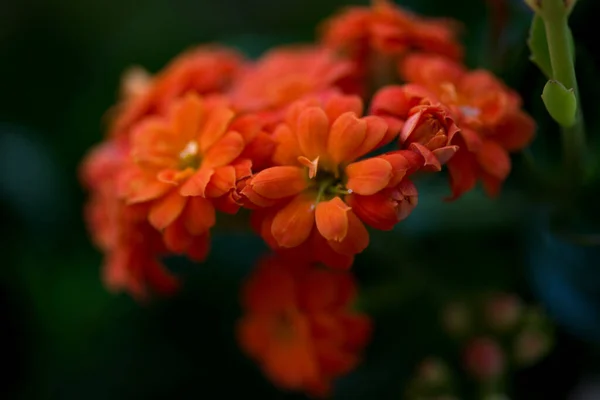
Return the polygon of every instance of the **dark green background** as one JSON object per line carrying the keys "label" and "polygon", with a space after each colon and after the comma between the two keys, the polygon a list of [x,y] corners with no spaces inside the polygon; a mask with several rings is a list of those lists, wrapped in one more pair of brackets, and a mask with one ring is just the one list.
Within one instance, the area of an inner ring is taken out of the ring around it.
{"label": "dark green background", "polygon": [[[155,72],[181,51],[197,43],[220,41],[255,56],[273,45],[312,40],[316,24],[346,2],[338,0],[175,1],[57,0],[0,1],[0,226],[2,258],[0,269],[0,359],[5,371],[0,379],[0,398],[41,399],[129,399],[296,398],[274,390],[252,363],[240,354],[233,336],[240,282],[264,248],[259,239],[246,232],[222,231],[216,234],[213,253],[207,264],[198,266],[176,259],[169,264],[186,279],[182,292],[173,298],[140,305],[124,294],[111,295],[100,284],[101,255],[91,245],[81,217],[85,196],[77,180],[77,168],[86,151],[103,137],[102,114],[115,102],[121,72],[134,63]],[[528,271],[532,261],[531,231],[538,232],[530,217],[539,208],[526,198],[527,183],[521,156],[515,158],[515,171],[500,199],[488,200],[478,190],[449,205],[440,200],[449,193],[441,176],[419,182],[420,204],[416,212],[393,232],[373,235],[371,248],[358,258],[355,269],[365,294],[360,304],[375,317],[376,329],[364,363],[355,373],[339,382],[338,399],[399,399],[416,363],[429,354],[447,355],[450,361],[457,350],[438,325],[439,306],[449,299],[489,289],[515,291],[529,301],[537,302]],[[532,148],[540,158],[552,166],[556,157],[557,131],[538,98],[545,79],[528,61],[525,40],[530,14],[519,1],[511,2],[512,15],[500,49],[490,45],[488,12],[482,0],[402,2],[425,15],[452,16],[464,22],[469,65],[491,68],[524,95],[525,107],[539,119],[541,135]],[[514,375],[516,399],[563,399],[579,379],[596,367],[592,343],[557,315],[559,325],[556,351],[537,366]],[[597,116],[598,63],[600,58],[590,33],[597,24],[598,7],[591,1],[582,0],[573,17],[580,79],[584,79],[584,112]],[[592,131],[597,125],[593,118],[587,118]],[[587,314],[583,322],[599,317]]]}

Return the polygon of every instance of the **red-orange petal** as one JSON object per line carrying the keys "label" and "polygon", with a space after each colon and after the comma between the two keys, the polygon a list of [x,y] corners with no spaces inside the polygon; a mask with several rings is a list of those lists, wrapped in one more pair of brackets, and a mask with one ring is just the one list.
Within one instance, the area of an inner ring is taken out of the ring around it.
{"label": "red-orange petal", "polygon": [[298,119],[296,131],[300,147],[304,156],[311,160],[326,154],[329,134],[329,121],[324,111],[318,107],[310,107],[301,112]]}
{"label": "red-orange petal", "polygon": [[163,240],[168,250],[172,252],[178,254],[184,254],[191,244],[193,240],[193,236],[188,232],[184,225],[182,220],[178,219],[165,228],[163,235]]}
{"label": "red-orange petal", "polygon": [[507,152],[498,144],[492,141],[488,140],[484,141],[479,151],[476,155],[479,163],[483,170],[493,176],[502,180],[508,176],[511,168],[511,162]]}
{"label": "red-orange petal", "polygon": [[266,169],[260,172],[250,179],[249,184],[256,193],[268,199],[279,199],[295,195],[306,189],[308,185],[305,172],[303,168],[291,166],[279,166]]}
{"label": "red-orange petal", "polygon": [[305,195],[298,195],[277,213],[271,226],[271,232],[280,247],[288,248],[297,246],[303,243],[309,236],[314,225],[315,217],[315,198]]}
{"label": "red-orange petal", "polygon": [[219,107],[212,110],[208,116],[207,120],[199,133],[200,137],[199,138],[200,151],[204,153],[218,141],[222,138],[226,131],[228,126],[234,118],[234,112],[228,108],[224,107]]}
{"label": "red-orange petal", "polygon": [[348,218],[348,231],[344,240],[340,242],[332,241],[327,242],[338,253],[349,256],[361,253],[369,245],[369,235],[367,230],[364,225],[351,209],[347,214]]}
{"label": "red-orange petal", "polygon": [[190,94],[186,95],[173,110],[173,130],[180,139],[185,143],[195,139],[199,129],[205,111],[203,102],[199,96],[191,92]]}
{"label": "red-orange petal", "polygon": [[454,200],[461,196],[464,193],[472,189],[475,185],[477,181],[478,168],[477,161],[472,153],[461,149],[451,158],[447,164],[452,192],[452,196],[445,200]]}
{"label": "red-orange petal", "polygon": [[230,163],[240,155],[244,149],[245,144],[242,136],[237,132],[232,131],[228,132],[219,140],[205,152],[202,164],[203,167],[211,167],[213,168],[226,165]]}
{"label": "red-orange petal", "polygon": [[207,198],[214,198],[222,196],[232,190],[236,187],[236,169],[230,165],[225,166],[216,168],[207,185],[205,194]]}
{"label": "red-orange petal", "polygon": [[189,198],[182,216],[186,228],[191,235],[199,235],[207,231],[216,224],[216,219],[215,210],[210,201],[202,197],[197,196]]}
{"label": "red-orange petal", "polygon": [[181,213],[186,203],[186,198],[180,195],[177,190],[174,190],[165,196],[155,201],[152,205],[149,212],[148,219],[152,226],[159,230],[162,230],[172,223]]}
{"label": "red-orange petal", "polygon": [[354,95],[334,95],[327,101],[324,107],[325,112],[329,119],[329,121],[334,121],[340,116],[346,112],[350,111],[355,113],[357,115],[362,115],[363,111],[363,103],[362,99],[358,96]]}
{"label": "red-orange petal", "polygon": [[357,147],[353,153],[348,156],[347,160],[353,160],[359,158],[379,147],[389,143],[394,139],[397,133],[389,130],[387,122],[382,118],[375,116],[368,116],[360,119],[366,123],[366,130],[364,138],[361,144]]}
{"label": "red-orange petal", "polygon": [[335,197],[328,201],[322,201],[317,204],[315,215],[317,229],[325,239],[340,242],[346,237],[348,230],[348,219],[347,214],[350,209],[339,197]]}
{"label": "red-orange petal", "polygon": [[348,112],[341,115],[338,119],[333,122],[330,132],[328,143],[328,152],[332,162],[336,164],[346,161],[352,161],[351,157],[360,147],[365,139],[367,128],[367,124],[364,120],[358,119],[353,112]]}
{"label": "red-orange petal", "polygon": [[371,158],[356,162],[347,166],[345,170],[348,180],[345,188],[361,195],[371,195],[381,190],[387,186],[392,176],[392,165],[387,161],[381,158]]}
{"label": "red-orange petal", "polygon": [[201,168],[193,175],[180,187],[179,192],[182,196],[200,196],[204,197],[206,188],[214,172],[213,168]]}

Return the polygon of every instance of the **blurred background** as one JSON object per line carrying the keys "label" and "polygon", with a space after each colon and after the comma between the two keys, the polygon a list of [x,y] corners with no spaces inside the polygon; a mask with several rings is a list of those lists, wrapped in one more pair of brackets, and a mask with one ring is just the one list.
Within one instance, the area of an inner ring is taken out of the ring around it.
{"label": "blurred background", "polygon": [[[317,24],[343,5],[364,3],[338,0],[219,0],[149,0],[142,2],[107,0],[1,0],[0,5],[0,222],[2,259],[0,263],[0,352],[5,371],[0,379],[0,399],[184,399],[252,397],[267,399],[305,398],[300,395],[278,392],[237,348],[233,329],[238,313],[238,288],[258,256],[266,250],[259,239],[246,232],[218,231],[212,253],[205,266],[173,259],[172,268],[186,279],[183,290],[176,297],[139,304],[125,294],[111,294],[100,284],[101,255],[91,244],[82,219],[82,206],[86,197],[77,178],[79,162],[91,146],[103,139],[105,111],[116,101],[121,73],[130,65],[141,65],[154,73],[184,49],[203,42],[222,42],[255,57],[274,45],[312,41]],[[374,317],[376,329],[360,369],[339,381],[336,399],[401,399],[419,361],[430,355],[440,355],[459,370],[458,348],[440,324],[440,312],[451,299],[468,299],[488,290],[515,293],[527,303],[540,304],[554,322],[554,349],[537,364],[511,373],[510,384],[517,399],[600,399],[596,375],[600,366],[597,345],[600,341],[600,259],[595,249],[583,249],[557,242],[536,219],[539,209],[527,196],[523,156],[515,157],[515,169],[500,199],[489,200],[478,190],[451,204],[441,202],[448,193],[442,176],[419,182],[420,204],[414,213],[393,232],[374,236],[368,251],[358,257],[355,270],[364,291],[359,305]],[[539,120],[540,129],[532,150],[543,162],[553,165],[558,133],[538,97],[546,80],[529,60],[525,40],[531,16],[521,1],[509,1],[507,19],[491,11],[489,0],[407,0],[399,3],[427,16],[452,16],[463,23],[468,66],[490,68],[523,95],[525,108]],[[596,1],[580,0],[571,20],[577,44],[577,65],[589,131],[595,131],[598,106],[600,56],[593,35],[600,9]],[[492,28],[501,22],[502,32]]]}

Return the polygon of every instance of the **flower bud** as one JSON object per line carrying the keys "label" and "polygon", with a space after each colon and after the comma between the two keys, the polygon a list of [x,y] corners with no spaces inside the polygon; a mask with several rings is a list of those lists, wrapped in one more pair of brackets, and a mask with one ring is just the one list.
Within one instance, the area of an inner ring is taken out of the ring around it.
{"label": "flower bud", "polygon": [[425,384],[433,386],[437,386],[442,385],[448,381],[450,376],[448,366],[441,360],[437,358],[430,357],[422,361],[418,368],[418,377],[421,382]]}
{"label": "flower bud", "polygon": [[454,303],[447,304],[442,313],[442,324],[446,332],[454,336],[464,336],[469,330],[471,326],[471,318],[470,311],[464,303],[460,302],[454,302]]}
{"label": "flower bud", "polygon": [[513,343],[513,351],[515,360],[517,364],[524,366],[532,365],[538,361],[547,354],[551,347],[551,342],[548,334],[540,330],[526,328],[518,334]]}
{"label": "flower bud", "polygon": [[484,316],[488,325],[495,331],[504,332],[514,328],[522,315],[522,305],[520,300],[515,295],[509,294],[498,294],[488,299],[484,306]]}
{"label": "flower bud", "polygon": [[473,340],[468,343],[463,354],[463,361],[465,368],[470,375],[481,381],[487,381],[498,377],[505,371],[505,355],[497,342],[489,338],[481,337]]}

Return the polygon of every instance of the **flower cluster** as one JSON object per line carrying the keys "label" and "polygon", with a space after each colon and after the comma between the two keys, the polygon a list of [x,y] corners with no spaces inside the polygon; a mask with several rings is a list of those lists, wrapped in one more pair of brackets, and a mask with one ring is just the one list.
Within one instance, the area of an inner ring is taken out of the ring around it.
{"label": "flower cluster", "polygon": [[126,73],[120,101],[109,113],[109,128],[105,140],[90,152],[82,164],[81,177],[90,194],[85,214],[93,240],[105,255],[104,280],[109,289],[126,291],[139,299],[176,290],[180,282],[162,266],[164,256],[179,254],[201,263],[209,255],[211,230],[217,222],[219,213],[236,214],[241,207],[250,211],[250,226],[272,249],[273,255],[258,265],[245,287],[243,301],[246,311],[239,328],[240,345],[278,386],[326,395],[334,379],[354,367],[370,331],[367,317],[351,312],[356,290],[349,270],[355,257],[369,246],[369,228],[387,231],[409,216],[418,203],[418,192],[413,180],[423,173],[437,173],[447,164],[453,200],[481,182],[489,195],[497,195],[510,170],[509,152],[521,150],[531,141],[535,127],[531,118],[522,111],[519,97],[486,70],[469,71],[461,63],[463,50],[457,39],[458,25],[454,21],[421,18],[386,1],[374,1],[373,6],[349,8],[324,23],[320,43],[272,49],[257,60],[247,60],[235,50],[206,45],[186,52],[153,77],[139,68]]}

